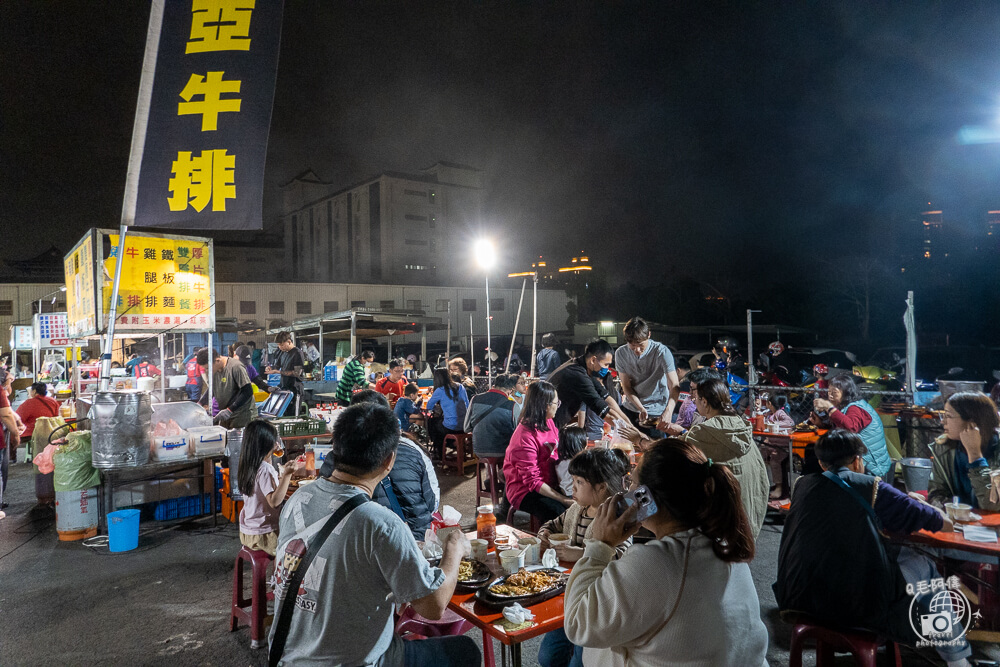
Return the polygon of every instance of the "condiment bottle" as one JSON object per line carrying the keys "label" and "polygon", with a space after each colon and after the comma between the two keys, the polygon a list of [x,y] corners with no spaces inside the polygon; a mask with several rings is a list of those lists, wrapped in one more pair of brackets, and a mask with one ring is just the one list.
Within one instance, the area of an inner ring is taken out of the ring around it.
{"label": "condiment bottle", "polygon": [[495,549],[496,529],[496,518],[494,514],[492,505],[484,505],[477,508],[477,538],[486,540],[488,544],[487,548],[490,552]]}

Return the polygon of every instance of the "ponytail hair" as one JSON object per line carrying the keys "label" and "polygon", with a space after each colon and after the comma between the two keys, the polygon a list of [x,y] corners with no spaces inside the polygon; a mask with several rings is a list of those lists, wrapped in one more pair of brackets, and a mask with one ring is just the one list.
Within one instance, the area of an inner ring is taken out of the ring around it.
{"label": "ponytail hair", "polygon": [[644,455],[638,470],[638,481],[649,488],[661,513],[665,513],[688,528],[697,528],[712,540],[714,555],[726,562],[742,562],[752,560],[755,553],[755,544],[749,520],[742,504],[740,484],[728,466],[710,461],[699,448],[683,440],[669,438],[656,442]]}

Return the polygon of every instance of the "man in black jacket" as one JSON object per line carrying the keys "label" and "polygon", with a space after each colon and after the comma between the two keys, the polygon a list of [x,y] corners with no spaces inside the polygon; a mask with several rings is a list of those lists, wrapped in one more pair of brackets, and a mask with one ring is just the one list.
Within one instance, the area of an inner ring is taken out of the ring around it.
{"label": "man in black jacket", "polygon": [[[440,494],[436,474],[429,459],[419,446],[403,436],[396,451],[396,460],[389,474],[376,488],[372,499],[401,517],[419,542],[424,540],[425,532],[431,523],[431,514],[437,510]],[[351,405],[369,402],[389,408],[387,397],[373,390],[364,390],[353,395]],[[333,472],[333,461],[330,455],[319,473],[322,478]]]}
{"label": "man in black jacket", "polygon": [[579,413],[584,406],[609,423],[613,423],[614,419],[629,421],[615,401],[610,397],[601,380],[608,375],[613,358],[613,350],[609,343],[600,338],[587,345],[583,355],[562,365],[551,374],[548,381],[554,385],[561,403],[555,417],[555,423],[560,428],[567,424],[583,425],[582,417]]}
{"label": "man in black jacket", "polygon": [[503,457],[517,424],[514,417],[514,409],[516,405],[510,396],[517,384],[519,376],[511,374],[502,374],[495,379],[493,388],[486,392],[473,396],[466,414],[463,430],[473,434],[473,447],[477,457]]}

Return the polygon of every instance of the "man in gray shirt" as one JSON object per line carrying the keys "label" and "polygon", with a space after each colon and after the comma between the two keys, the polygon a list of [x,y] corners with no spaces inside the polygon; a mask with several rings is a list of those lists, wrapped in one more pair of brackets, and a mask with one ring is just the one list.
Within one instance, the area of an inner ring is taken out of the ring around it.
{"label": "man in gray shirt", "polygon": [[[668,347],[661,343],[651,340],[648,324],[640,317],[634,317],[625,324],[624,331],[625,345],[619,347],[615,354],[615,365],[621,381],[623,397],[623,410],[638,428],[651,437],[660,438],[671,421],[674,408],[679,395],[679,381],[673,357]],[[655,428],[645,426],[641,423],[653,417],[657,420]]]}
{"label": "man in gray shirt", "polygon": [[[349,513],[321,546],[293,597],[295,606],[280,665],[343,665],[373,667],[402,667],[406,665],[480,665],[481,653],[471,638],[459,635],[404,642],[394,634],[393,613],[396,604],[410,603],[417,613],[432,620],[441,618],[454,592],[465,539],[458,530],[448,535],[439,567],[431,567],[420,551],[407,525],[393,512],[374,502],[365,502]],[[337,420],[333,434],[333,473],[299,489],[285,504],[279,519],[279,539],[274,576],[276,609],[289,600],[288,581],[306,553],[310,541],[336,509],[359,493],[369,497],[394,465],[400,425],[390,409],[370,402],[348,407]],[[275,623],[269,641],[274,642]]]}

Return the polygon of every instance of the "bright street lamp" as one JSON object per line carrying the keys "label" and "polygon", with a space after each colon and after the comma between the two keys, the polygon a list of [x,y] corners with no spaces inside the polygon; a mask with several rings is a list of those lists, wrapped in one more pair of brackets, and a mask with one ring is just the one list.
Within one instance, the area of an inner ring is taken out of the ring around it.
{"label": "bright street lamp", "polygon": [[486,289],[486,317],[487,339],[488,383],[489,388],[492,388],[492,360],[491,337],[491,324],[488,276],[488,271],[496,265],[496,252],[493,243],[487,239],[480,239],[474,244],[473,253],[479,266],[484,270]]}

